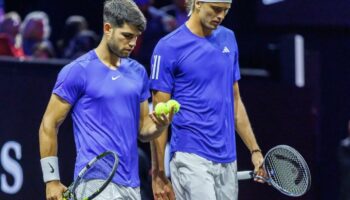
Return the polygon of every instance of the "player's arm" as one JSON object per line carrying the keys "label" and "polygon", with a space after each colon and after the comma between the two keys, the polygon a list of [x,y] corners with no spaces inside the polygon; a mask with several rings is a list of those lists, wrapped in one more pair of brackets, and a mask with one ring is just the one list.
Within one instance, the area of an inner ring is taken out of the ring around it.
{"label": "player's arm", "polygon": [[257,142],[251,126],[246,110],[241,98],[239,88],[238,82],[235,82],[233,86],[234,94],[234,109],[235,126],[238,134],[245,144],[251,153],[252,158],[252,162],[254,166],[254,171],[260,176],[264,176],[264,172],[261,167],[261,166],[263,162],[263,156],[259,146]]}
{"label": "player's arm", "polygon": [[62,194],[66,189],[66,187],[60,183],[59,170],[58,166],[57,151],[58,146],[57,141],[57,136],[59,128],[62,123],[71,109],[71,105],[56,95],[52,94],[41,123],[39,133],[39,139],[40,149],[41,163],[44,176],[44,180],[46,183],[46,198],[51,200],[52,199],[62,199]]}
{"label": "player's arm", "polygon": [[140,131],[139,139],[144,142],[147,142],[156,138],[165,130],[167,129],[172,120],[173,115],[173,111],[170,112],[169,115],[162,114],[161,116],[157,116],[154,112],[149,113],[149,110],[148,101],[146,100],[140,104],[140,128],[139,133]]}
{"label": "player's arm", "polygon": [[[165,149],[168,138],[168,129],[164,129],[161,135],[150,143],[151,145],[152,172],[152,187],[153,191],[154,199],[175,199],[175,196],[172,187],[171,183],[168,179],[165,174],[164,163],[164,159]],[[152,101],[154,106],[161,102],[167,102],[171,98],[170,94],[159,91],[152,91],[153,100]]]}

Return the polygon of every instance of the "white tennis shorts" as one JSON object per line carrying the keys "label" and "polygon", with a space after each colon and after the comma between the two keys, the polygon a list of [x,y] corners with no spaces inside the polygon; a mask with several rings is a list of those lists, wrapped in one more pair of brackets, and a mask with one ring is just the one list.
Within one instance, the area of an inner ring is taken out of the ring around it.
{"label": "white tennis shorts", "polygon": [[[94,198],[94,200],[141,200],[140,189],[139,187],[135,188],[121,186],[111,182],[107,186],[99,195]],[[89,190],[90,188],[95,190],[105,181],[101,180],[89,180],[89,181],[79,185],[76,190],[76,193],[82,193],[84,189],[85,190]]]}
{"label": "white tennis shorts", "polygon": [[177,200],[237,200],[238,198],[237,162],[236,161],[229,163],[216,163],[208,160],[195,154],[180,152],[176,152],[170,163],[171,180]]}

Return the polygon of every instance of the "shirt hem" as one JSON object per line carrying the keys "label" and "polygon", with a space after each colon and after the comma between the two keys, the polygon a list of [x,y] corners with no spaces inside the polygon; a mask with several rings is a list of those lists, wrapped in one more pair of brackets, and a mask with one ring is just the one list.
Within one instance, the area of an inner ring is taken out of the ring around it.
{"label": "shirt hem", "polygon": [[195,151],[197,150],[187,149],[178,150],[180,149],[172,151],[171,152],[171,159],[175,153],[178,152],[182,152],[195,154],[208,160],[218,163],[230,163],[236,161],[237,159],[236,155],[231,158],[228,158],[224,159],[216,157],[217,158],[209,156],[201,152]]}

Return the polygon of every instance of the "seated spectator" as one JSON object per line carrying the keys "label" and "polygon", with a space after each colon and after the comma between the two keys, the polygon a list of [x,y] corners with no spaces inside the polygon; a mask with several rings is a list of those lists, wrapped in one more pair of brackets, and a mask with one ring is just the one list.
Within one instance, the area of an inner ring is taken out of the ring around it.
{"label": "seated spectator", "polygon": [[40,11],[33,11],[26,16],[21,26],[20,30],[22,38],[22,47],[26,56],[32,56],[34,52],[34,47],[44,41],[50,43],[49,39],[51,28],[49,23],[49,19],[48,15],[44,12]]}
{"label": "seated spectator", "polygon": [[16,12],[10,12],[5,15],[4,19],[0,25],[0,40],[1,50],[0,55],[12,56],[19,57],[23,57],[24,55],[23,51],[20,44],[19,36],[19,28],[21,23],[21,19],[18,13]]}
{"label": "seated spectator", "polygon": [[0,56],[14,56],[14,54],[12,50],[9,37],[7,35],[0,33]]}
{"label": "seated spectator", "polygon": [[149,65],[152,52],[156,44],[162,36],[163,37],[167,32],[166,27],[164,23],[165,16],[163,12],[152,6],[153,0],[135,0],[135,2],[143,13],[147,20],[147,25],[146,29],[140,37],[138,38],[137,43],[131,55],[131,57],[138,61],[146,67],[148,73],[151,71]]}
{"label": "seated spectator", "polygon": [[88,30],[84,30],[80,32],[79,32],[70,42],[69,46],[65,49],[64,56],[64,58],[73,59],[77,58],[82,55],[94,48],[98,45],[99,38],[98,37],[93,31]]}
{"label": "seated spectator", "polygon": [[186,1],[184,0],[173,0],[173,3],[169,5],[163,7],[160,9],[168,15],[172,16],[175,20],[175,26],[172,28],[176,28],[180,26],[186,22],[188,18],[188,15],[186,7]]}
{"label": "seated spectator", "polygon": [[62,33],[62,38],[58,40],[57,44],[57,48],[59,56],[59,57],[63,57],[64,55],[64,53],[69,46],[69,44],[74,37],[79,33],[84,30],[87,30],[88,28],[88,24],[86,20],[83,16],[77,15],[73,15],[69,17],[68,17],[65,23]]}
{"label": "seated spectator", "polygon": [[33,53],[32,58],[42,59],[46,59],[55,58],[55,52],[53,47],[51,43],[47,41],[41,41],[43,42],[36,43],[34,47],[33,48]]}

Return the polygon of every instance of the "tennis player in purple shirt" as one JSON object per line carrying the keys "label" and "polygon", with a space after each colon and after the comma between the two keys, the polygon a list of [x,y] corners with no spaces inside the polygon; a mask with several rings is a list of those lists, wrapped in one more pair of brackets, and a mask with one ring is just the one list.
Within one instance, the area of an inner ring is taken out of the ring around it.
{"label": "tennis player in purple shirt", "polygon": [[97,48],[87,53],[64,67],[59,74],[41,124],[39,132],[41,161],[44,180],[46,184],[46,199],[61,199],[66,187],[60,182],[57,153],[57,135],[59,127],[70,111],[72,115],[75,141],[77,152],[74,177],[94,157],[107,150],[115,151],[120,159],[116,174],[112,182],[112,186],[103,191],[96,199],[106,199],[102,196],[114,197],[111,199],[127,199],[140,200],[138,165],[137,138],[143,141],[148,141],[157,137],[167,128],[172,118],[172,112],[166,116],[164,114],[159,117],[153,113],[149,114],[147,99],[150,97],[148,82],[148,76],[143,66],[136,61],[128,58],[136,43],[137,37],[144,31],[146,24],[145,18],[132,0],[105,0],[104,7],[103,37]]}
{"label": "tennis player in purple shirt", "polygon": [[170,172],[172,185],[164,174],[164,150],[168,135],[167,131],[151,143],[152,157],[153,192],[155,199],[174,199],[174,192],[177,200],[201,200],[205,199],[214,200],[230,200],[238,198],[235,130],[239,135],[251,153],[251,157],[255,172],[260,176],[264,176],[264,171],[261,166],[263,160],[263,156],[254,135],[243,103],[240,97],[238,82],[240,78],[238,58],[238,50],[234,32],[220,25],[224,19],[231,6],[231,0],[191,0],[190,5],[190,18],[186,23],[160,40],[155,48],[151,62],[151,82],[150,86],[153,93],[153,104],[166,101],[171,98],[177,100],[181,105],[181,110],[175,115],[172,123],[171,152]]}

